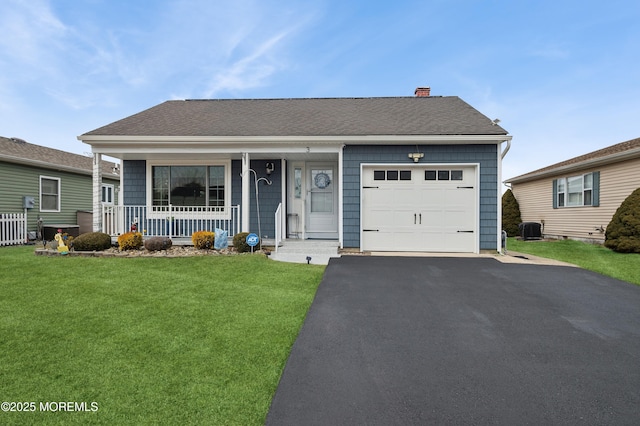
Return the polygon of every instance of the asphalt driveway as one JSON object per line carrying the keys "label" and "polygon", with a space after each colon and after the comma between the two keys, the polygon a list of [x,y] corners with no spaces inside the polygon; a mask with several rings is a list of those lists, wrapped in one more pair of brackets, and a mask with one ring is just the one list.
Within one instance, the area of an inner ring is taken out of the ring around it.
{"label": "asphalt driveway", "polygon": [[331,260],[300,334],[295,343],[267,417],[267,425],[572,425],[640,425],[640,287],[577,268],[503,263],[488,258],[430,258],[346,256]]}

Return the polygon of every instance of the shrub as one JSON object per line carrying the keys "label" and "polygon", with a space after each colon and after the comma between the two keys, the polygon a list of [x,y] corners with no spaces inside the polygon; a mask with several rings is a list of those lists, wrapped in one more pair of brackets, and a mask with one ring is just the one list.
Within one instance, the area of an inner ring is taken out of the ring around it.
{"label": "shrub", "polygon": [[192,234],[192,241],[195,248],[200,249],[213,249],[215,241],[215,233],[210,231],[197,231]]}
{"label": "shrub", "polygon": [[110,248],[112,243],[111,238],[108,234],[100,232],[88,232],[80,235],[73,240],[73,246],[74,250],[83,251],[100,251],[105,250]]}
{"label": "shrub", "polygon": [[155,251],[166,250],[172,247],[172,240],[167,237],[152,237],[144,240],[144,246],[146,250],[151,251]]}
{"label": "shrub", "polygon": [[233,245],[237,252],[242,253],[251,251],[251,247],[246,243],[246,237],[250,234],[247,232],[241,232],[239,233],[234,235],[233,240]]}
{"label": "shrub", "polygon": [[143,244],[143,238],[141,233],[137,232],[130,232],[122,234],[118,237],[118,243],[120,250],[132,250],[139,249]]}
{"label": "shrub", "polygon": [[630,253],[640,253],[640,188],[638,188],[627,197],[616,211],[606,229],[604,245],[609,248],[617,252]]}
{"label": "shrub", "polygon": [[518,225],[522,222],[520,209],[519,208],[519,203],[509,188],[502,196],[502,230],[506,231],[508,236],[512,237],[520,235]]}

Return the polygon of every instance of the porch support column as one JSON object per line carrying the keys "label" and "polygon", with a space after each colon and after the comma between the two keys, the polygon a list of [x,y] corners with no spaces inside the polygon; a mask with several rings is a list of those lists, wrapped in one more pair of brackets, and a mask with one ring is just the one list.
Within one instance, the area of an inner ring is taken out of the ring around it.
{"label": "porch support column", "polygon": [[92,176],[92,204],[93,208],[92,221],[92,228],[94,232],[102,232],[102,218],[101,191],[102,175],[101,164],[102,156],[98,153],[93,153]]}
{"label": "porch support column", "polygon": [[242,186],[241,209],[241,232],[250,232],[250,183],[251,179],[250,170],[250,157],[249,153],[245,152],[242,155]]}

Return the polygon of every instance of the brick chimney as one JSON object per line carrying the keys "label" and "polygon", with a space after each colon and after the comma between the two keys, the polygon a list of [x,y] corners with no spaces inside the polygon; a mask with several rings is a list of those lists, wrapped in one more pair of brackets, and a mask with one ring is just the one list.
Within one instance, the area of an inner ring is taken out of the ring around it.
{"label": "brick chimney", "polygon": [[415,93],[414,91],[416,97],[429,97],[430,95],[430,87],[419,87],[415,89]]}

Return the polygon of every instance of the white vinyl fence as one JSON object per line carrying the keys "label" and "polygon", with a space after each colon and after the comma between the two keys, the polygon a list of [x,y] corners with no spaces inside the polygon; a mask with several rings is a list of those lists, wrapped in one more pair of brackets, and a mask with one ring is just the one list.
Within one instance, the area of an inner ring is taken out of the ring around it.
{"label": "white vinyl fence", "polygon": [[0,213],[0,246],[23,244],[27,241],[27,221],[26,214],[22,213]]}

